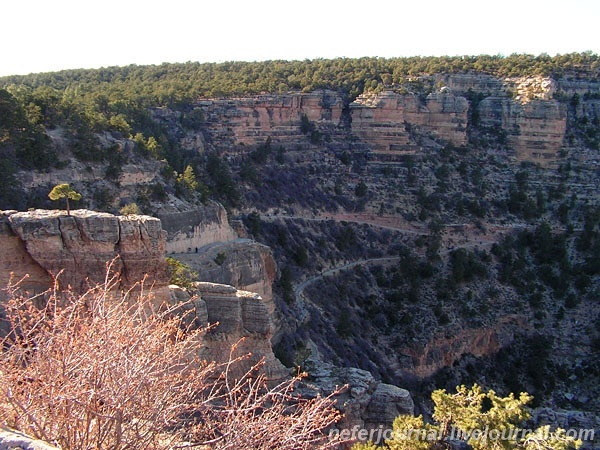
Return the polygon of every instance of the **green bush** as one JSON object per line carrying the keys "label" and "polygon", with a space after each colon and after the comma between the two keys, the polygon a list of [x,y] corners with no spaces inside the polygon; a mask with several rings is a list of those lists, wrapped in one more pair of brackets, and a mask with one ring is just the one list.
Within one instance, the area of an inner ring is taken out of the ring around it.
{"label": "green bush", "polygon": [[176,259],[171,257],[166,257],[168,269],[170,276],[170,284],[174,284],[183,287],[190,287],[194,281],[198,279],[198,273],[193,270],[186,264]]}

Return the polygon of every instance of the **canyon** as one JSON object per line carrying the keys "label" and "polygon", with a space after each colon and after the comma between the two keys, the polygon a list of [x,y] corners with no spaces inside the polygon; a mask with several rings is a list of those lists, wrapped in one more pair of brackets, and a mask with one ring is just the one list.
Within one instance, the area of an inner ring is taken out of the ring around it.
{"label": "canyon", "polygon": [[[379,85],[354,97],[343,91],[315,90],[194,99],[190,104],[150,107],[147,118],[162,133],[160,157],[150,158],[132,136],[113,131],[96,134],[103,148],[115,148],[123,162],[113,179],[106,177],[111,162],[73,159],[67,130],[58,125],[46,132],[62,163],[49,171],[21,170],[18,176],[27,195],[43,207],[51,207],[46,197],[51,184],[69,181],[83,194],[82,209],[66,212],[38,210],[0,212],[0,283],[21,279],[22,288],[35,293],[46,289],[60,271],[59,284],[83,291],[89,283],[102,282],[107,260],[121,273],[123,290],[147,275],[158,301],[183,305],[196,326],[219,322],[219,326],[205,336],[201,356],[223,362],[232,343],[240,354],[252,352],[251,364],[265,358],[264,370],[273,381],[301,369],[309,373],[300,388],[309,397],[349,384],[338,400],[347,414],[343,426],[388,426],[399,413],[427,413],[426,391],[486,380],[494,390],[528,390],[554,411],[563,408],[593,411],[597,404],[597,366],[590,356],[597,349],[598,283],[592,242],[582,247],[580,234],[595,234],[597,225],[588,225],[598,201],[600,159],[594,141],[600,109],[599,81],[537,76],[503,78],[479,73],[408,76],[404,83]],[[184,263],[196,274],[188,287],[169,285],[165,255]],[[187,190],[175,168],[190,164],[200,187]],[[115,215],[91,210],[116,211],[133,202],[147,215]],[[566,250],[556,258],[539,257],[540,242]],[[232,199],[223,194],[223,180],[236,187],[238,196]],[[536,233],[545,222],[552,233],[543,240]]]}
{"label": "canyon", "polygon": [[[313,123],[321,133],[334,141],[351,138],[371,151],[377,159],[389,160],[417,152],[425,145],[436,145],[427,136],[459,147],[467,143],[467,123],[477,115],[478,125],[501,130],[505,133],[518,161],[527,161],[546,166],[557,163],[559,151],[565,147],[567,108],[558,98],[570,98],[579,92],[598,92],[600,83],[575,84],[542,77],[509,78],[501,79],[481,74],[455,74],[446,76],[418,79],[419,83],[432,86],[428,94],[390,87],[378,92],[365,92],[349,103],[342,94],[327,90],[302,93],[275,94],[222,99],[200,99],[194,107],[202,113],[201,133],[195,133],[182,140],[182,145],[203,149],[209,142],[230,155],[243,154],[246,148],[263,144],[268,138],[274,143],[288,149],[312,148],[303,138],[301,127],[303,120]],[[155,118],[164,121],[173,120],[168,110],[155,110]],[[582,108],[595,108],[596,101],[592,99],[583,102]],[[478,102],[473,102],[473,95],[478,96]]]}
{"label": "canyon", "polygon": [[[0,283],[17,283],[17,290],[32,295],[43,293],[58,280],[59,289],[69,288],[82,293],[95,285],[104,283],[107,272],[120,277],[115,296],[124,291],[137,292],[141,287],[138,283],[144,279],[158,307],[176,307],[188,324],[197,327],[218,324],[207,333],[197,351],[199,357],[223,363],[232,358],[248,355],[233,367],[232,373],[241,375],[259,363],[268,379],[275,382],[290,376],[291,372],[274,356],[271,339],[276,328],[277,317],[272,292],[276,266],[269,248],[248,239],[230,239],[237,235],[229,225],[224,209],[215,202],[203,208],[192,209],[181,221],[181,214],[176,215],[178,225],[170,224],[170,233],[163,230],[160,219],[141,215],[120,216],[87,210],[72,210],[69,216],[63,211],[34,210],[26,212],[0,211]],[[319,363],[319,368],[299,387],[306,396],[329,395],[341,386],[348,385],[339,398],[339,406],[345,413],[345,424],[376,427],[384,424],[389,425],[399,413],[413,414],[413,403],[408,391],[376,380],[369,372],[357,369],[341,368]],[[201,279],[221,282],[195,282],[187,289],[168,284],[168,275],[165,257],[167,250],[178,251],[182,241],[198,247],[176,255],[182,260],[189,254],[192,267],[199,268]],[[213,271],[205,266],[215,258],[212,250],[226,253],[227,267],[214,266]],[[19,437],[7,432],[0,439],[0,445]],[[254,292],[237,288],[231,285],[243,285]],[[0,299],[5,299],[8,291],[2,289]],[[207,236],[198,230],[209,230]]]}

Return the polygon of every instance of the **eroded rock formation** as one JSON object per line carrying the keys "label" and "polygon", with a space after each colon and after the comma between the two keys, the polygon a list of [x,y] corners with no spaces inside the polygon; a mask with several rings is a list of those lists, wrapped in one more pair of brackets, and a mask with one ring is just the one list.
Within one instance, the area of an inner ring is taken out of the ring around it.
{"label": "eroded rock formation", "polygon": [[[318,127],[341,139],[350,135],[370,148],[382,160],[417,152],[423,144],[422,137],[430,137],[459,146],[467,143],[467,128],[470,107],[481,118],[480,125],[505,130],[518,160],[531,161],[545,165],[555,162],[563,145],[567,123],[567,109],[564,103],[554,99],[554,95],[560,92],[566,95],[584,90],[581,86],[561,83],[542,77],[503,79],[481,74],[455,74],[447,76],[438,76],[437,84],[442,86],[427,95],[416,93],[400,93],[391,89],[378,93],[364,93],[349,105],[348,121],[344,119],[344,98],[339,94],[329,91],[223,99],[206,99],[198,102],[198,109],[202,110],[204,119],[202,129],[212,144],[229,153],[265,143],[268,138],[278,145],[295,148],[311,146],[301,130],[303,116]],[[200,139],[199,148],[204,149],[206,144],[203,136],[195,138],[186,135],[181,145]],[[468,100],[475,93],[484,99],[473,104]]]}
{"label": "eroded rock formation", "polygon": [[[37,293],[48,289],[58,274],[61,287],[70,286],[77,291],[84,291],[91,285],[104,282],[107,262],[114,261],[112,270],[119,273],[125,288],[147,277],[147,287],[151,285],[157,302],[182,305],[182,312],[192,312],[184,317],[200,328],[209,323],[219,323],[218,327],[206,337],[205,345],[200,351],[202,356],[219,361],[227,361],[231,345],[240,341],[235,355],[252,353],[252,357],[240,367],[246,369],[264,357],[265,370],[270,377],[283,377],[288,373],[275,357],[271,348],[272,322],[274,307],[271,290],[271,285],[275,276],[275,266],[268,247],[261,246],[262,252],[246,252],[244,244],[228,255],[232,272],[239,269],[237,282],[246,283],[249,288],[254,287],[266,296],[266,300],[257,293],[238,290],[231,286],[199,282],[196,287],[197,299],[178,286],[169,286],[165,254],[167,232],[163,231],[160,219],[148,216],[121,216],[85,210],[75,210],[69,215],[64,211],[33,210],[28,212],[0,211],[0,282],[7,285],[12,273],[15,280],[29,275],[22,287]],[[213,233],[204,239],[215,238],[218,234]],[[216,219],[222,219],[216,207]],[[217,223],[227,228],[226,221]],[[191,211],[192,216],[197,215],[198,211]],[[205,220],[210,229],[211,220]],[[225,278],[232,278],[231,272]]]}
{"label": "eroded rock formation", "polygon": [[259,294],[267,308],[270,319],[276,321],[275,303],[273,299],[272,286],[276,276],[277,267],[270,248],[248,238],[238,238],[238,233],[230,226],[225,209],[219,203],[210,203],[200,207],[179,211],[164,211],[159,216],[167,233],[166,249],[168,254],[185,263],[197,272],[203,281],[234,286],[239,289]]}
{"label": "eroded rock formation", "polygon": [[258,293],[268,303],[269,313],[273,313],[274,309],[272,290],[272,284],[276,276],[276,265],[270,248],[254,241],[247,239],[239,239],[231,242],[215,243],[199,249],[198,253],[188,253],[176,255],[178,259],[184,262],[201,274],[202,280],[223,284],[232,285],[244,290]]}
{"label": "eroded rock formation", "polygon": [[379,94],[364,94],[360,96],[350,105],[352,120],[352,133],[369,143],[373,148],[376,154],[392,154],[413,152],[418,148],[411,139],[410,129],[418,126],[420,133],[430,133],[441,139],[451,142],[458,146],[466,143],[466,133],[468,102],[464,97],[456,96],[448,92],[439,92],[428,95],[423,103],[417,95],[411,94],[401,94],[391,91],[385,91]]}
{"label": "eroded rock formation", "polygon": [[148,216],[119,216],[87,210],[75,210],[69,215],[64,211],[33,210],[27,212],[5,211],[1,213],[0,247],[2,266],[0,272],[0,282],[6,284],[12,271],[16,277],[29,274],[26,286],[33,290],[42,291],[48,288],[53,278],[60,274],[59,281],[62,287],[70,286],[78,291],[84,291],[89,285],[104,282],[108,262],[115,260],[112,269],[120,274],[124,283],[132,284],[142,280],[147,276],[154,284],[155,290],[164,294],[168,279],[165,258],[165,234],[158,219]]}
{"label": "eroded rock formation", "polygon": [[221,205],[214,201],[200,207],[187,207],[177,210],[162,208],[156,216],[161,220],[163,228],[167,234],[166,249],[167,253],[182,253],[193,252],[197,253],[199,248],[216,243],[233,241],[238,238],[237,234],[228,223],[227,213]]}
{"label": "eroded rock formation", "polygon": [[553,100],[534,100],[523,103],[504,97],[487,97],[479,104],[478,111],[482,125],[501,128],[507,133],[509,142],[514,147],[517,159],[535,162],[545,165],[555,160],[558,155],[558,151],[562,148],[567,124],[567,113],[565,105]]}
{"label": "eroded rock formation", "polygon": [[337,398],[338,407],[344,412],[344,418],[336,426],[341,429],[351,429],[356,426],[367,429],[376,429],[380,426],[390,427],[394,419],[399,415],[406,414],[411,416],[414,412],[414,403],[410,394],[407,390],[375,380],[373,376],[367,371],[356,368],[343,368],[317,361],[310,365],[309,378],[301,387],[302,395],[309,396],[317,393],[328,395],[340,388],[347,386]]}
{"label": "eroded rock formation", "polygon": [[[219,324],[209,333],[205,336],[201,353],[202,357],[221,362],[227,362],[230,357],[238,357],[244,355],[248,355],[236,369],[240,371],[245,370],[264,359],[264,370],[268,378],[274,380],[281,379],[289,375],[289,371],[277,359],[273,353],[270,341],[272,333],[272,321],[267,304],[259,294],[252,292],[237,290],[234,286],[205,282],[195,283],[193,289],[200,297],[206,306],[206,316],[210,324]],[[230,351],[235,344],[235,352]]]}
{"label": "eroded rock formation", "polygon": [[300,128],[303,114],[311,122],[323,122],[338,125],[341,118],[343,106],[343,100],[340,94],[331,91],[324,90],[307,93],[293,93],[277,95],[263,95],[241,98],[219,99],[202,99],[198,104],[199,109],[203,112],[206,123],[206,128],[211,140],[221,146],[227,147],[234,145],[255,145],[264,143],[267,138],[284,145],[296,145],[304,139]]}

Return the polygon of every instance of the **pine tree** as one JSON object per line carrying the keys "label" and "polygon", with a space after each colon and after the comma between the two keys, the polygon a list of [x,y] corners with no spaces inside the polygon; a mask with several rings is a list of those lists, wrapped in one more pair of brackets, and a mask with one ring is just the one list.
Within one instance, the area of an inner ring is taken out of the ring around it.
{"label": "pine tree", "polygon": [[54,201],[64,198],[66,199],[67,214],[70,215],[70,209],[69,200],[77,201],[81,199],[81,194],[72,189],[69,184],[65,183],[66,184],[58,184],[52,189],[48,195],[49,198]]}
{"label": "pine tree", "polygon": [[[455,394],[449,394],[444,389],[434,391],[431,397],[434,403],[433,418],[436,424],[426,424],[421,417],[405,415],[397,417],[393,425],[392,438],[384,443],[383,448],[393,450],[430,450],[443,448],[448,439],[462,439],[474,450],[526,450],[543,449],[566,450],[580,447],[582,442],[571,437],[564,430],[559,428],[552,431],[546,426],[533,431],[517,428],[530,416],[525,406],[534,398],[526,393],[520,393],[518,397],[511,393],[508,397],[500,397],[492,390],[485,392],[476,384],[472,387],[458,386]],[[367,444],[356,444],[352,450],[366,450],[372,448]]]}

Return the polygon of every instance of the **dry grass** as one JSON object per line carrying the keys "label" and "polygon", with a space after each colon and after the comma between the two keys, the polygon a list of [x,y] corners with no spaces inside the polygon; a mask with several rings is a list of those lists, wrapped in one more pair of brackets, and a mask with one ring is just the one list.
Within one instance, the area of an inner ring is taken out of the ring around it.
{"label": "dry grass", "polygon": [[236,380],[232,377],[233,369],[246,355],[236,356],[236,347],[232,348],[229,364],[221,365],[199,360],[195,351],[201,343],[204,330],[186,328],[183,321],[168,308],[155,308],[151,294],[129,292],[115,298],[116,277],[107,276],[105,283],[95,287],[82,295],[54,290],[37,297],[20,295],[16,287],[9,287],[10,299],[5,306],[10,333],[2,340],[3,350],[0,356],[0,424],[19,430],[65,449],[163,449],[207,446],[212,449],[323,449],[336,447],[323,433],[339,418],[332,398],[299,399],[294,393],[295,378],[269,388],[258,365]]}

